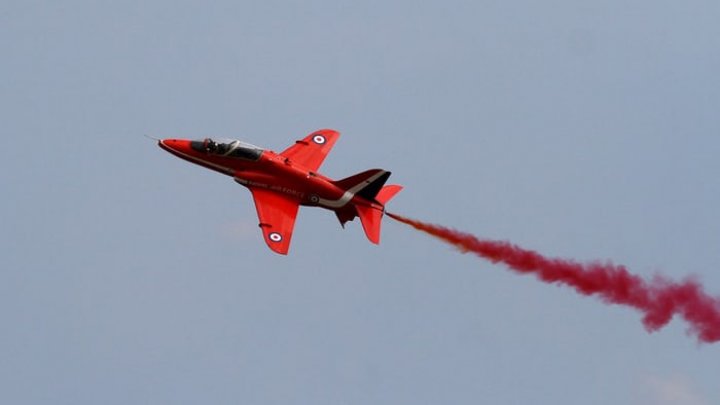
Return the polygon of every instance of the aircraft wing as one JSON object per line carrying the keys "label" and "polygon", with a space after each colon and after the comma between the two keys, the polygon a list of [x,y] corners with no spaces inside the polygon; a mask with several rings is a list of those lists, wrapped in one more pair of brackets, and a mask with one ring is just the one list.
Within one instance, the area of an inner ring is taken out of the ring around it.
{"label": "aircraft wing", "polygon": [[296,143],[285,150],[281,154],[293,162],[303,166],[313,171],[317,171],[339,137],[339,132],[329,129],[321,129],[310,134],[303,139],[296,141]]}
{"label": "aircraft wing", "polygon": [[251,187],[250,190],[252,193],[259,220],[259,225],[263,233],[264,238],[269,248],[277,253],[285,255],[288,252],[295,222],[299,206],[299,202],[283,195],[269,190]]}

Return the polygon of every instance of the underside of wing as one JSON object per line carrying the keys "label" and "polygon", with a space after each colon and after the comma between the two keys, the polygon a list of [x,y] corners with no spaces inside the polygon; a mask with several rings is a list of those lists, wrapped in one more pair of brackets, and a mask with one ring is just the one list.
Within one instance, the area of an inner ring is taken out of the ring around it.
{"label": "underside of wing", "polygon": [[294,163],[301,165],[312,171],[317,171],[330,151],[340,135],[337,131],[329,129],[321,129],[310,134],[303,139],[298,141],[280,154],[284,156]]}
{"label": "underside of wing", "polygon": [[288,252],[299,206],[299,202],[292,199],[284,195],[268,190],[256,188],[249,188],[253,196],[259,220],[259,225],[262,231],[265,241],[270,249],[277,253],[285,255]]}

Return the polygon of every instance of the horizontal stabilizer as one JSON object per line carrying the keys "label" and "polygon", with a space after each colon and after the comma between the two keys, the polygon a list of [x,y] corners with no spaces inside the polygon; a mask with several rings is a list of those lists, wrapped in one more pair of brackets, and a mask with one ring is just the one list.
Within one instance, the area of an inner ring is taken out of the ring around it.
{"label": "horizontal stabilizer", "polygon": [[367,206],[356,205],[356,209],[364,231],[368,239],[375,244],[379,244],[380,240],[381,222],[383,214],[381,210]]}
{"label": "horizontal stabilizer", "polygon": [[384,205],[403,189],[403,187],[399,185],[387,185],[382,188],[375,198],[377,202],[378,202],[384,206]]}
{"label": "horizontal stabilizer", "polygon": [[357,205],[355,206],[357,213],[360,218],[365,234],[370,241],[375,244],[379,244],[380,240],[381,226],[382,219],[384,212],[384,205],[400,191],[402,190],[402,186],[396,185],[383,186],[374,199],[383,206],[383,209],[362,205]]}

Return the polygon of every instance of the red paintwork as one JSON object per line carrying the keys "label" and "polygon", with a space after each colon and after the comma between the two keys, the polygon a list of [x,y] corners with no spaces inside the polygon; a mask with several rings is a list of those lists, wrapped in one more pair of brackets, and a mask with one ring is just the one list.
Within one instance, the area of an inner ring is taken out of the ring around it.
{"label": "red paintwork", "polygon": [[[379,221],[384,211],[384,203],[400,190],[401,186],[387,186],[377,196],[390,196],[381,201],[377,198],[369,199],[356,194],[360,185],[354,188],[342,188],[331,179],[316,172],[338,138],[339,132],[325,129],[314,132],[279,154],[255,147],[254,152],[260,155],[257,160],[219,155],[207,150],[198,150],[201,141],[193,141],[178,139],[165,139],[157,142],[161,148],[180,158],[232,177],[239,183],[247,187],[253,194],[262,230],[268,246],[277,253],[286,254],[289,248],[298,205],[315,206],[335,211],[342,224],[360,214],[368,238],[374,243],[379,243]],[[383,183],[390,174],[378,169],[358,177],[374,181],[386,173]],[[369,210],[378,213],[364,215]]]}

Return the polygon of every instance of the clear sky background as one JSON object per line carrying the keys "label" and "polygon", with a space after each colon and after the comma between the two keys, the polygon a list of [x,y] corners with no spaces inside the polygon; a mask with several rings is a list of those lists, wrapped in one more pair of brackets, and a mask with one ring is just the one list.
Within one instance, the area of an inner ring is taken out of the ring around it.
{"label": "clear sky background", "polygon": [[262,240],[250,194],[228,178],[177,159],[141,135],[172,138],[233,137],[278,151],[317,128],[335,128],[343,134],[321,171],[336,179],[376,166],[394,171],[391,180],[407,187],[390,205],[389,210],[496,239],[507,239],[551,256],[614,260],[646,278],[659,271],[677,279],[696,273],[712,294],[720,294],[720,23],[720,4],[716,0],[376,1],[4,1],[0,2],[0,117],[2,137],[0,183],[0,402],[10,404],[662,404],[704,405],[720,403],[720,345],[698,345],[680,319],[653,335],[643,330],[638,313],[535,280],[464,254],[386,218],[381,246],[370,245],[356,221],[343,230],[329,211],[301,208],[289,257],[274,255]]}

